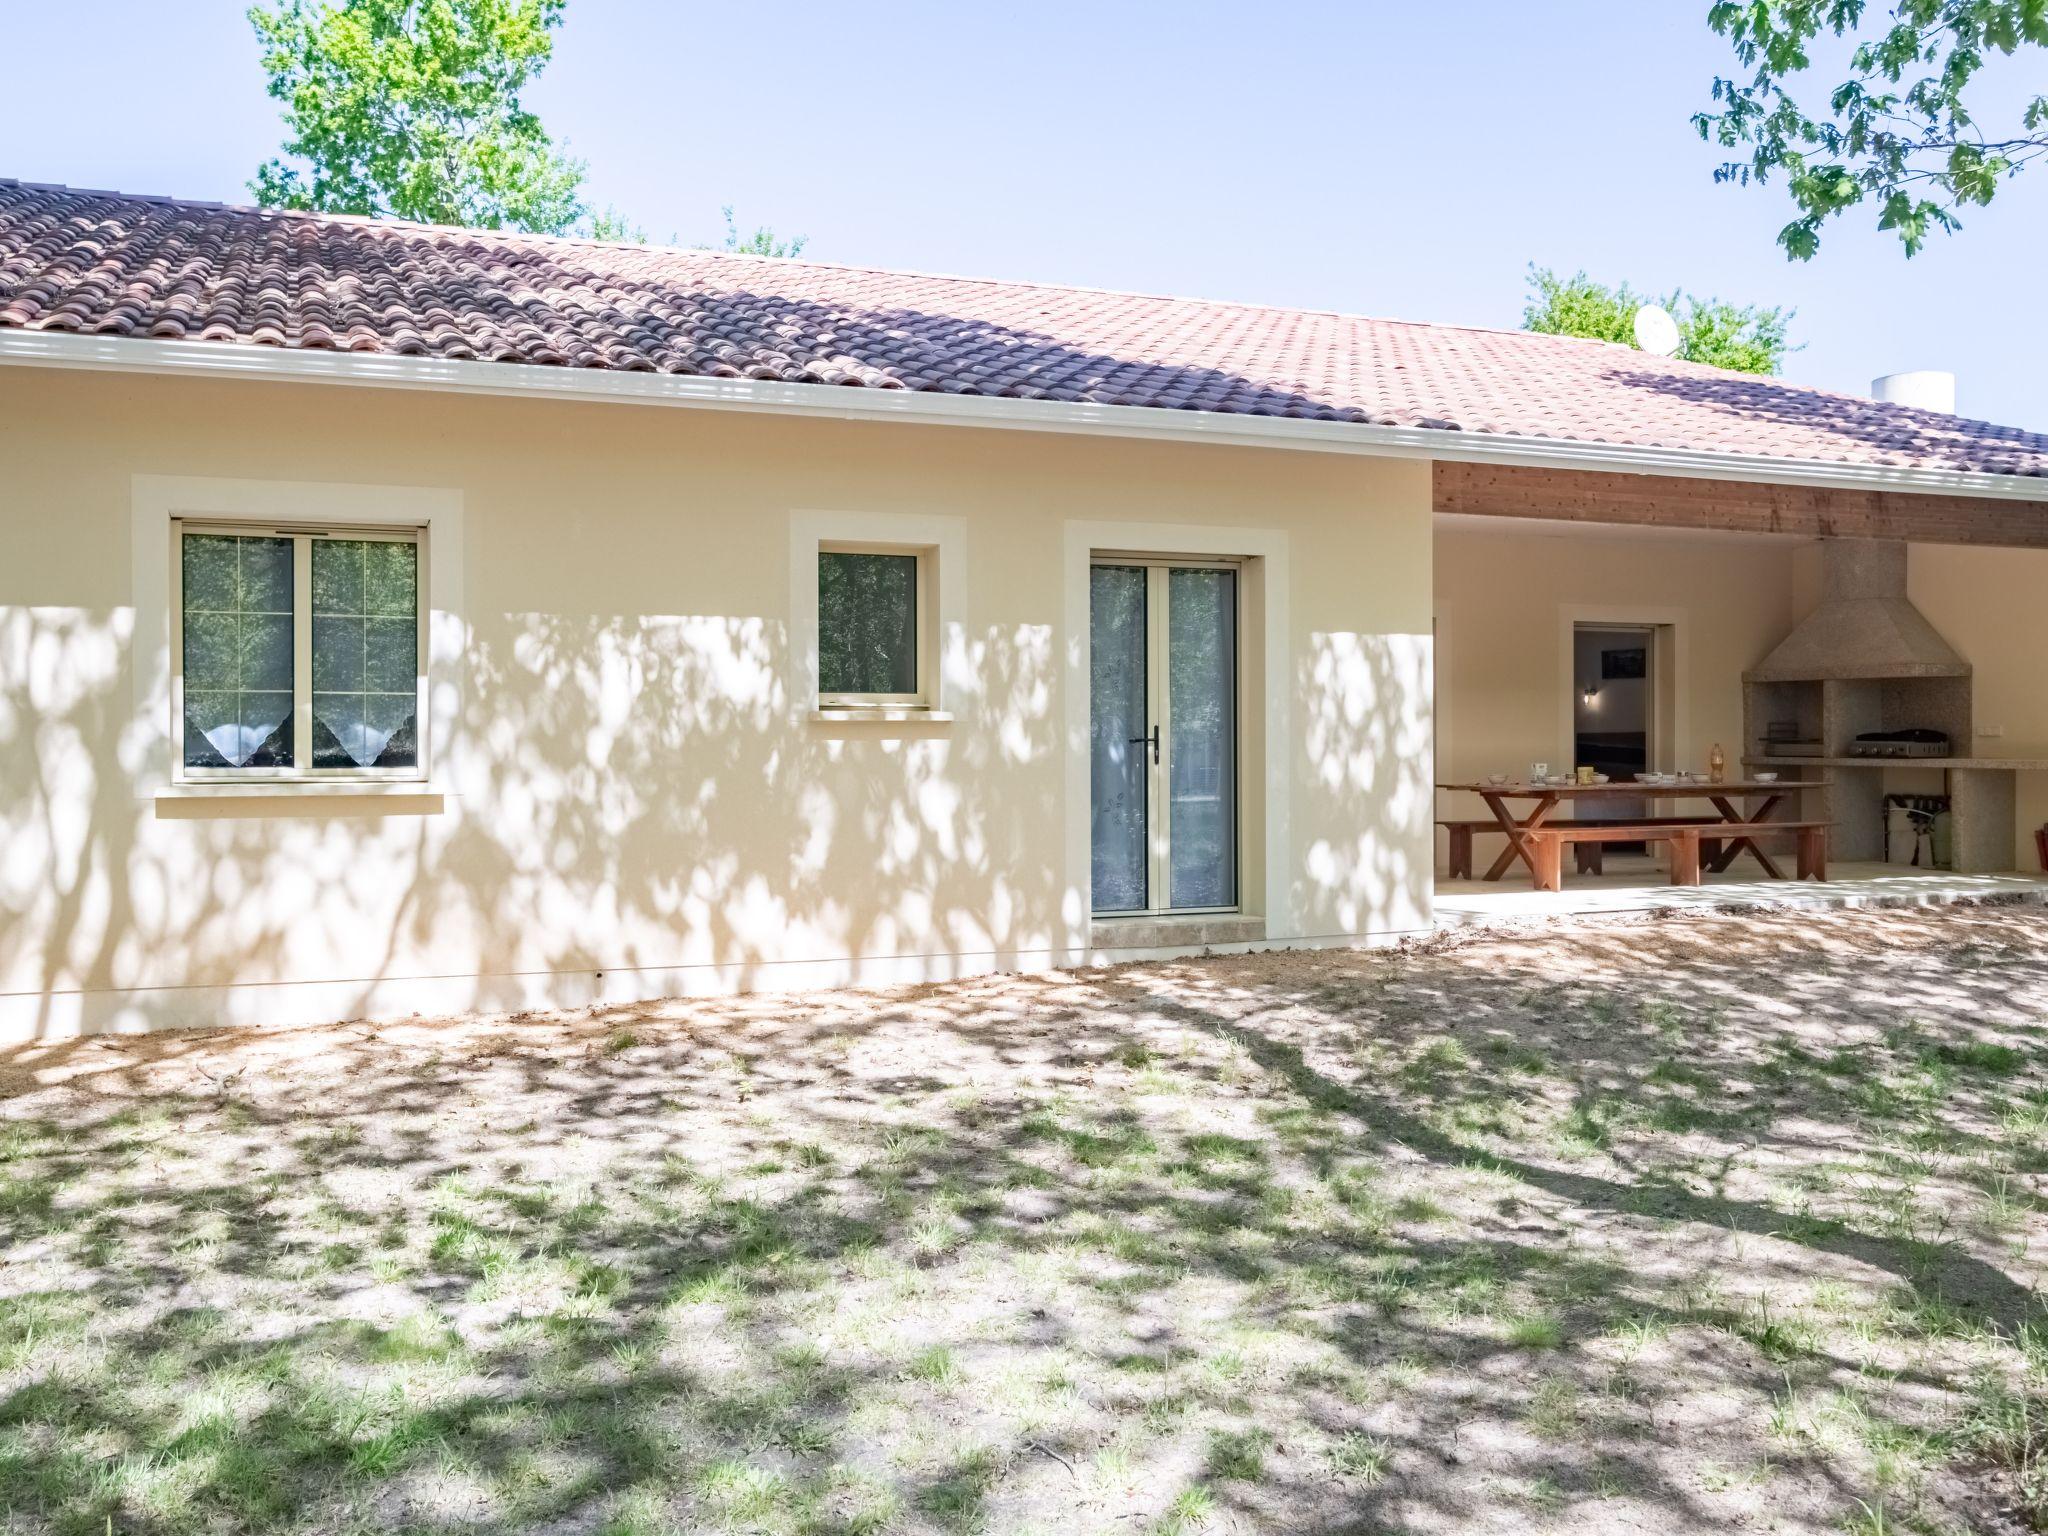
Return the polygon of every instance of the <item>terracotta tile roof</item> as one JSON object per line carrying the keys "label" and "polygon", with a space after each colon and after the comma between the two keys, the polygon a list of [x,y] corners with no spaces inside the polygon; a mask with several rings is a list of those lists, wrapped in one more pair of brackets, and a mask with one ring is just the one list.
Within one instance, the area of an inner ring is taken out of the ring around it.
{"label": "terracotta tile roof", "polygon": [[2048,476],[2048,436],[1653,357],[1622,346],[1547,336],[1174,298],[238,208],[0,181],[0,328],[321,349],[1354,422],[1836,462]]}

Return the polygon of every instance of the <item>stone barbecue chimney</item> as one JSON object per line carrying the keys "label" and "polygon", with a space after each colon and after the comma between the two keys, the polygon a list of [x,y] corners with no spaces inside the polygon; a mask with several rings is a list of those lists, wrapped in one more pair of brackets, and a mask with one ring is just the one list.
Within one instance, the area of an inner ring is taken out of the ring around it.
{"label": "stone barbecue chimney", "polygon": [[1907,598],[1907,547],[1900,542],[1829,538],[1821,545],[1825,587],[1822,603],[1746,678],[1754,682],[1969,677],[1969,667]]}

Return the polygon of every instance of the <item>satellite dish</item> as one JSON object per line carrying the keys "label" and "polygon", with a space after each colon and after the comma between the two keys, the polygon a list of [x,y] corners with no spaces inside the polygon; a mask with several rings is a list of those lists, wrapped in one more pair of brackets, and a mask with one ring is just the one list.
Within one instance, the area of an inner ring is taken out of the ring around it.
{"label": "satellite dish", "polygon": [[1678,350],[1681,338],[1677,324],[1671,314],[1660,305],[1650,304],[1639,307],[1635,314],[1633,324],[1634,338],[1639,349],[1660,356],[1672,356]]}

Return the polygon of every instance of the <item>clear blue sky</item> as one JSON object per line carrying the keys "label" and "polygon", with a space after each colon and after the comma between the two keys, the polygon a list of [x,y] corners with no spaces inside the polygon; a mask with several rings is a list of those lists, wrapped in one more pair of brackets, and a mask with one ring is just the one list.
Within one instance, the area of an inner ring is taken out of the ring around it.
{"label": "clear blue sky", "polygon": [[[1529,261],[1637,284],[1796,306],[1793,380],[1862,393],[1878,372],[1952,368],[1965,413],[2048,430],[2048,167],[2019,178],[1997,205],[1910,262],[1860,214],[1830,230],[1816,262],[1789,266],[1772,243],[1788,207],[1780,190],[1719,188],[1688,118],[1730,56],[1704,25],[1705,0],[1497,0],[1452,4],[884,4],[701,4],[691,0],[572,0],[553,63],[528,97],[549,128],[590,164],[593,201],[614,204],[658,238],[715,239],[721,202],[737,203],[741,222],[807,234],[819,259],[1237,299],[1488,326],[1517,324]],[[6,25],[10,59],[0,100],[0,176],[234,201],[281,135],[238,0],[101,0],[86,30],[70,5],[17,6]]]}

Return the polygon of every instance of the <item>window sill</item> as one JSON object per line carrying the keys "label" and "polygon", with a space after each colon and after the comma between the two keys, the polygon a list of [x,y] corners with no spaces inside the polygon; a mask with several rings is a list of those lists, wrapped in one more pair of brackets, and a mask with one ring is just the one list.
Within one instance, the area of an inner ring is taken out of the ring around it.
{"label": "window sill", "polygon": [[157,787],[147,797],[159,801],[234,799],[281,799],[347,797],[399,797],[451,799],[456,797],[430,781],[373,780],[369,781],[321,780],[221,781],[174,783]]}
{"label": "window sill", "polygon": [[1236,913],[1214,913],[1179,916],[1149,915],[1097,918],[1090,923],[1090,948],[1099,951],[1206,947],[1261,942],[1266,938],[1266,926],[1263,917]]}
{"label": "window sill", "polygon": [[813,708],[808,717],[814,722],[881,721],[944,724],[951,723],[954,718],[951,712],[913,706],[891,705],[871,706],[832,706]]}

